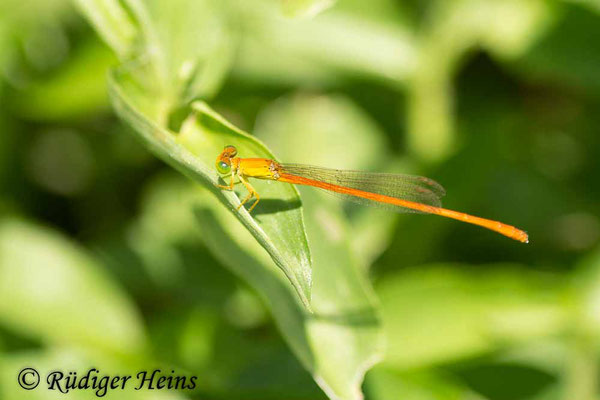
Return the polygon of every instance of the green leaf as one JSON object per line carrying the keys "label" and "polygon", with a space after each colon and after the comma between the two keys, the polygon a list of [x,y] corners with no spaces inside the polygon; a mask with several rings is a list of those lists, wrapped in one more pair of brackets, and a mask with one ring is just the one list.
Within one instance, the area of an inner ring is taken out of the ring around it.
{"label": "green leaf", "polygon": [[17,113],[31,119],[52,120],[65,119],[90,114],[109,107],[105,78],[107,69],[115,63],[115,57],[101,42],[96,42],[81,49],[60,69],[50,77],[47,76],[31,84],[24,90],[15,96],[14,105]]}
{"label": "green leaf", "polygon": [[[137,80],[124,69],[113,72],[109,81],[111,97],[117,113],[134,128],[141,139],[155,154],[188,176],[209,188],[219,199],[244,225],[267,251],[275,262],[284,272],[298,293],[303,303],[308,307],[310,300],[311,275],[310,254],[305,232],[298,193],[292,185],[263,181],[253,184],[262,197],[261,203],[251,216],[244,208],[235,211],[240,202],[236,193],[218,189],[219,178],[213,163],[225,145],[235,145],[241,157],[254,157],[275,158],[264,145],[249,135],[235,128],[203,103],[197,102],[193,104],[193,109],[184,122],[178,135],[164,127],[166,119],[164,104],[153,102],[152,91],[148,86],[140,86]],[[160,125],[155,120],[164,121]]]}
{"label": "green leaf", "polygon": [[[10,81],[13,68],[17,65],[23,66],[22,61],[26,61],[33,70],[45,72],[54,67],[63,59],[68,51],[66,32],[66,26],[73,16],[73,12],[70,0],[3,0],[0,4],[0,65],[2,69],[0,75]],[[27,50],[24,55],[19,53],[20,46],[25,46]],[[26,73],[30,71],[19,70]]]}
{"label": "green leaf", "polygon": [[493,350],[501,343],[514,343],[549,336],[561,331],[568,322],[566,315],[567,308],[563,300],[564,288],[557,277],[510,266],[494,268],[469,268],[464,265],[430,265],[406,270],[387,277],[376,290],[381,298],[388,337],[395,338],[390,344],[386,358],[386,365],[401,369],[427,366],[480,354]]}
{"label": "green leaf", "polygon": [[136,0],[128,0],[121,2],[114,0],[76,0],[80,9],[104,40],[115,52],[123,63],[133,59],[144,60],[152,74],[155,86],[160,89],[162,97],[167,96],[181,104],[193,98],[212,96],[220,85],[232,61],[234,42],[225,20],[225,14],[219,2],[215,0],[173,0],[168,2],[153,0],[144,1]]}
{"label": "green leaf", "polygon": [[55,232],[14,219],[5,219],[0,222],[0,320],[4,326],[44,342],[87,346],[95,349],[99,348],[121,354],[139,353],[145,346],[146,340],[140,318],[127,296],[107,277],[93,260],[79,248]]}
{"label": "green leaf", "polygon": [[579,263],[577,272],[574,275],[573,283],[571,293],[574,310],[573,311],[576,317],[577,329],[578,333],[592,339],[596,348],[600,348],[600,317],[599,313],[600,305],[600,251],[596,251],[585,258]]}
{"label": "green leaf", "polygon": [[245,20],[261,22],[250,24],[239,39],[240,45],[235,65],[234,73],[247,80],[257,80],[268,83],[299,84],[305,86],[315,82],[321,85],[342,82],[347,75],[380,80],[387,85],[399,88],[413,72],[416,65],[417,50],[413,35],[407,28],[390,23],[381,23],[363,18],[362,14],[341,12],[336,8],[316,18],[296,20],[286,19],[267,7],[260,7],[260,1],[253,6],[242,10]]}
{"label": "green leaf", "polygon": [[219,87],[231,63],[235,43],[226,21],[228,7],[224,7],[219,0],[150,0],[142,2],[138,0],[129,0],[130,6],[138,21],[143,33],[143,45],[138,51],[137,57],[146,59],[150,62],[164,96],[171,96],[180,104],[195,98],[212,96]]}
{"label": "green leaf", "polygon": [[[226,33],[219,16],[217,3],[211,0],[190,1],[186,0],[140,2],[129,0],[127,4],[140,27],[141,39],[134,58],[112,72],[109,77],[109,90],[113,105],[118,115],[132,126],[143,143],[155,154],[181,172],[208,187],[239,219],[269,253],[275,262],[286,274],[305,305],[309,308],[311,279],[310,255],[305,233],[298,194],[291,185],[272,185],[268,182],[258,182],[255,187],[264,199],[252,216],[243,208],[238,212],[239,199],[235,193],[218,189],[219,178],[213,163],[225,145],[236,145],[241,157],[255,157],[274,158],[264,145],[231,125],[207,106],[197,102],[186,108],[188,100],[207,93],[216,87],[226,67],[223,63]],[[183,115],[180,133],[171,128],[171,117]],[[102,9],[94,8],[95,12],[102,13]]]}
{"label": "green leaf", "polygon": [[98,33],[109,46],[121,57],[126,57],[132,53],[132,48],[136,39],[139,34],[138,30],[134,22],[130,17],[127,10],[122,6],[122,2],[118,0],[75,0],[75,4],[94,26]]}
{"label": "green leaf", "polygon": [[293,17],[303,16],[304,17],[309,17],[314,16],[326,9],[330,7],[334,4],[336,0],[279,0],[281,1],[284,14]]}
{"label": "green leaf", "polygon": [[296,355],[331,399],[361,399],[360,387],[363,376],[367,369],[380,359],[383,349],[383,341],[376,304],[372,291],[358,269],[348,243],[347,230],[341,217],[331,203],[334,199],[318,197],[316,193],[307,191],[305,198],[308,206],[307,229],[312,245],[315,266],[313,284],[312,314],[307,313],[298,303],[281,273],[274,268],[264,253],[243,227],[213,199],[205,196],[198,196],[197,217],[201,227],[203,240],[222,262],[236,273],[242,276],[257,290],[269,307],[282,334]]}
{"label": "green leaf", "polygon": [[400,373],[382,366],[378,366],[368,374],[366,387],[370,399],[377,400],[391,400],[402,399],[435,400],[482,399],[470,390],[462,385],[434,372],[423,371],[408,373]]}

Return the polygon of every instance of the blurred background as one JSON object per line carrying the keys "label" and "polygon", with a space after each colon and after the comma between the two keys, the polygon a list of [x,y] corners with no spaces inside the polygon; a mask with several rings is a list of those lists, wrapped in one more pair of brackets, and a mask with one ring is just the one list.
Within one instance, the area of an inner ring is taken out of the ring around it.
{"label": "blurred background", "polygon": [[[479,228],[440,218],[413,214],[395,215],[343,205],[356,262],[372,283],[380,303],[387,348],[383,361],[368,372],[362,387],[366,399],[592,400],[600,398],[600,185],[600,4],[593,0],[439,0],[343,0],[321,3],[296,18],[288,17],[277,1],[226,1],[213,8],[218,29],[229,31],[229,45],[222,51],[222,79],[202,97],[229,121],[260,138],[281,160],[333,167],[418,174],[434,178],[448,190],[443,206],[515,225],[528,231],[531,242],[526,246]],[[111,110],[106,87],[107,72],[118,60],[69,0],[0,0],[0,398],[56,398],[46,391],[23,392],[13,381],[23,364],[102,366],[111,371],[157,365],[200,377],[195,391],[152,393],[153,398],[229,399],[323,399],[327,398],[285,343],[263,301],[247,283],[229,271],[193,232],[174,194],[187,180],[148,152]],[[112,398],[149,398],[142,392],[114,393]],[[94,398],[93,393],[70,393],[71,398]]]}

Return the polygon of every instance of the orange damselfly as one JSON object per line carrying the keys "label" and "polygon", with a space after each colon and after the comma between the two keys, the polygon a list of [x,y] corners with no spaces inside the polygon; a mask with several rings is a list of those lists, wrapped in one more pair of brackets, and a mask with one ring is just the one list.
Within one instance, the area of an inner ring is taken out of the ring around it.
{"label": "orange damselfly", "polygon": [[230,185],[219,185],[222,189],[233,190],[236,176],[249,192],[241,202],[238,209],[254,197],[255,201],[249,209],[250,212],[260,202],[260,196],[246,178],[255,178],[311,186],[325,190],[354,202],[401,212],[418,212],[439,215],[483,227],[499,233],[512,239],[527,243],[528,237],[527,233],[515,227],[500,222],[482,218],[459,212],[442,208],[440,199],[446,192],[440,184],[426,177],[385,173],[374,173],[332,169],[300,164],[285,164],[264,158],[237,158],[237,149],[229,144],[216,159],[216,169],[222,177],[230,176]]}

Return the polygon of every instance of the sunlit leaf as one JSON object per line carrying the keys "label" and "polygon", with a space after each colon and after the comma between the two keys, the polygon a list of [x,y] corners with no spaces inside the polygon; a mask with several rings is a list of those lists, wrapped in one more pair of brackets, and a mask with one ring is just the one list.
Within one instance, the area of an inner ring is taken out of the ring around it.
{"label": "sunlit leaf", "polygon": [[134,57],[111,74],[109,81],[109,88],[114,107],[119,115],[134,128],[137,134],[153,153],[185,174],[206,186],[232,211],[270,254],[275,262],[286,274],[305,305],[309,306],[311,278],[310,256],[304,230],[298,194],[290,185],[271,185],[267,182],[257,184],[256,188],[265,199],[252,217],[243,207],[238,213],[235,208],[241,203],[235,193],[218,189],[219,179],[213,163],[225,145],[235,145],[242,157],[274,157],[261,143],[235,128],[201,102],[187,109],[188,101],[214,90],[226,69],[227,47],[232,45],[225,38],[227,34],[218,12],[219,6],[212,0],[197,1],[179,0],[168,2],[157,1],[139,2],[132,0],[127,3],[140,28],[140,45]]}
{"label": "sunlit leaf", "polygon": [[227,15],[219,0],[174,0],[170,1],[152,0],[141,2],[131,0],[134,12],[143,28],[145,47],[137,56],[151,61],[156,76],[161,82],[162,96],[173,96],[174,101],[184,103],[195,98],[206,98],[212,96],[220,86],[229,68],[235,43],[234,39],[225,19]]}
{"label": "sunlit leaf", "polygon": [[[65,27],[73,14],[70,0],[54,0],[50,1],[38,0],[3,0],[0,4],[0,55],[1,77],[18,82],[24,78],[23,73],[27,74],[23,68],[11,69],[11,65],[24,61],[31,66],[33,70],[45,72],[49,69],[57,66],[65,58],[68,48]],[[20,45],[26,47],[28,51],[23,54],[18,53]]]}
{"label": "sunlit leaf", "polygon": [[493,350],[499,343],[518,342],[546,336],[560,331],[569,321],[565,318],[566,304],[563,299],[564,289],[554,276],[520,270],[515,267],[478,272],[466,266],[447,266],[439,265],[414,268],[387,277],[377,288],[381,299],[388,336],[395,338],[390,344],[386,359],[386,364],[402,369],[418,366],[430,365],[480,354]]}
{"label": "sunlit leaf", "polygon": [[195,103],[194,109],[183,124],[179,134],[160,126],[146,115],[157,115],[157,119],[165,121],[164,111],[159,109],[160,105],[153,102],[151,93],[138,86],[134,78],[124,71],[118,71],[111,76],[110,87],[114,106],[118,114],[134,128],[144,143],[157,155],[182,172],[210,189],[226,207],[230,209],[271,255],[276,264],[283,270],[305,304],[309,305],[311,278],[310,253],[306,239],[298,195],[293,186],[278,184],[268,181],[259,182],[254,185],[263,198],[260,205],[251,216],[244,208],[236,212],[241,199],[233,192],[220,190],[216,186],[220,182],[214,164],[217,156],[225,145],[235,145],[241,157],[275,157],[257,140],[233,127],[202,103]]}
{"label": "sunlit leaf", "polygon": [[76,116],[88,115],[88,113],[110,108],[106,88],[106,70],[115,63],[115,59],[108,49],[100,43],[95,43],[85,47],[76,54],[51,77],[46,77],[42,80],[33,82],[14,99],[13,106],[20,115],[31,119],[54,120]]}
{"label": "sunlit leaf", "polygon": [[126,57],[132,53],[136,38],[139,34],[138,29],[132,20],[127,11],[119,0],[75,0],[75,2],[81,10],[94,26],[98,33],[113,50],[121,57]]}
{"label": "sunlit leaf", "polygon": [[574,277],[572,296],[574,311],[577,316],[577,330],[582,335],[589,338],[592,342],[594,347],[600,348],[600,271],[600,252],[595,252],[581,261],[577,272]]}
{"label": "sunlit leaf", "polygon": [[410,373],[400,373],[396,371],[388,369],[382,366],[378,366],[368,373],[367,380],[366,389],[370,399],[377,400],[394,400],[400,398],[404,399],[427,400],[454,400],[463,399],[484,400],[470,390],[459,383],[433,373],[424,372]]}
{"label": "sunlit leaf", "polygon": [[336,0],[281,0],[283,10],[285,14],[293,17],[298,16],[314,16],[319,13],[325,9],[330,7],[334,4]]}
{"label": "sunlit leaf", "polygon": [[151,73],[154,86],[161,91],[161,96],[177,103],[183,103],[193,98],[213,95],[220,84],[230,64],[234,44],[217,0],[175,0],[167,2],[152,0],[145,1],[133,0],[122,2],[111,0],[77,0],[80,8],[102,37],[111,47],[124,63],[135,59],[145,63],[147,68],[146,73]]}
{"label": "sunlit leaf", "polygon": [[275,270],[262,250],[236,220],[212,199],[202,196],[197,209],[197,216],[201,226],[203,239],[224,264],[243,277],[257,290],[271,310],[278,326],[291,348],[304,365],[313,375],[315,380],[332,399],[361,399],[360,386],[364,372],[380,358],[383,348],[383,339],[380,331],[378,314],[370,288],[353,261],[347,240],[347,232],[343,221],[327,203],[309,192],[306,197],[308,210],[307,227],[312,246],[315,265],[312,302],[313,314],[309,314],[297,301],[290,290],[282,274]]}
{"label": "sunlit leaf", "polygon": [[335,7],[328,12],[311,19],[294,19],[284,18],[267,7],[259,7],[258,1],[256,6],[243,9],[245,18],[250,21],[260,21],[248,26],[240,38],[240,46],[233,72],[244,79],[270,83],[308,83],[315,82],[319,84],[343,81],[344,76],[356,76],[379,80],[394,87],[400,87],[413,72],[416,65],[417,50],[413,35],[406,27],[389,23],[382,24],[362,18],[360,14],[338,12]]}
{"label": "sunlit leaf", "polygon": [[5,218],[0,224],[0,320],[5,326],[46,343],[81,345],[126,354],[139,352],[144,348],[146,340],[139,316],[127,296],[102,271],[100,267],[88,254],[60,235],[47,229],[17,220]]}

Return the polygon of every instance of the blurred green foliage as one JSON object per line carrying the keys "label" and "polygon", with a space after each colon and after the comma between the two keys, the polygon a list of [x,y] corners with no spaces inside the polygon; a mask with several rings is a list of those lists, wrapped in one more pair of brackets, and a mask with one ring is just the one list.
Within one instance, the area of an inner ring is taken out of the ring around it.
{"label": "blurred green foliage", "polygon": [[[22,367],[84,371],[93,366],[113,375],[158,368],[199,376],[196,390],[150,393],[156,399],[358,399],[389,399],[590,400],[599,398],[600,310],[600,112],[600,6],[594,0],[245,0],[1,0],[0,17],[0,399],[56,399],[46,390],[23,391],[14,380]],[[398,215],[342,203],[317,191],[268,182],[257,184],[265,198],[253,214],[230,212],[238,203],[238,195],[217,190],[213,162],[223,144],[238,145],[243,156],[258,155],[331,167],[429,175],[449,191],[444,206],[510,223],[528,230],[532,243],[524,246],[482,229],[431,216]],[[112,391],[109,398],[147,398],[148,392]],[[72,398],[96,398],[92,391],[74,391]]]}

